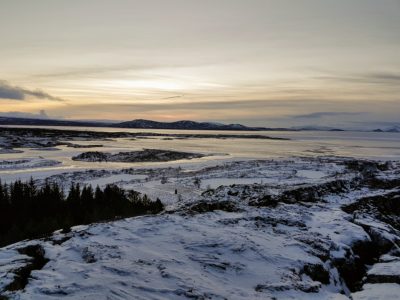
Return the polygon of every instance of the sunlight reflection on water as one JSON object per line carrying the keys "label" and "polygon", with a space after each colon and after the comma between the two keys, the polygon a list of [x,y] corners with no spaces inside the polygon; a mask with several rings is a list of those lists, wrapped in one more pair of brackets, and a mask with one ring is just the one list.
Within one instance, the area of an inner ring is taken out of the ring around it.
{"label": "sunlight reflection on water", "polygon": [[[132,167],[145,167],[168,166],[202,164],[206,164],[210,162],[238,159],[258,159],[287,158],[295,156],[340,156],[386,160],[400,160],[400,133],[350,132],[331,132],[313,131],[291,132],[282,131],[236,132],[165,130],[128,129],[69,127],[56,127],[56,129],[80,130],[85,131],[101,131],[114,132],[118,131],[137,132],[147,132],[187,134],[233,134],[244,135],[253,134],[289,138],[290,140],[244,139],[218,139],[212,138],[166,139],[162,137],[117,139],[106,141],[99,140],[87,141],[74,141],[75,144],[88,145],[102,144],[104,147],[75,149],[64,146],[58,146],[59,151],[46,151],[38,149],[22,149],[24,153],[1,154],[0,159],[40,157],[59,161],[62,163],[56,166],[29,170],[29,173],[51,173],[65,171],[71,171],[90,168],[113,169]],[[140,150],[144,148],[164,149],[181,151],[198,152],[213,155],[202,158],[190,160],[181,160],[177,162],[113,163],[98,163],[74,161],[70,158],[82,152],[91,151],[118,152]],[[28,170],[0,171],[0,176],[13,173],[21,175]],[[40,128],[52,128],[44,126]]]}

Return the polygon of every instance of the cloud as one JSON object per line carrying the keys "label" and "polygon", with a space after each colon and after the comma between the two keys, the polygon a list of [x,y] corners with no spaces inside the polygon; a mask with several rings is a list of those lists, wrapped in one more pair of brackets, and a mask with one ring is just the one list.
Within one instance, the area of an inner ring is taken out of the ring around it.
{"label": "cloud", "polygon": [[[89,112],[94,112],[98,115],[106,112],[121,115],[125,115],[129,113],[138,114],[138,113],[151,114],[155,112],[164,112],[170,114],[178,113],[182,111],[189,111],[194,114],[199,113],[208,115],[209,113],[225,116],[228,111],[232,118],[239,117],[246,113],[251,113],[253,116],[258,115],[269,118],[274,117],[305,118],[309,115],[308,111],[312,110],[320,110],[310,115],[315,118],[322,117],[317,115],[344,115],[367,114],[361,112],[365,106],[365,102],[357,102],[328,99],[321,100],[301,98],[297,99],[285,100],[252,100],[250,99],[218,101],[204,101],[198,100],[186,101],[169,101],[130,103],[100,103],[96,105],[85,103],[68,107],[68,109],[62,108],[64,113],[81,114]],[[390,111],[397,110],[398,102],[380,102],[379,109],[385,107]],[[345,112],[334,112],[340,106]]]}
{"label": "cloud", "polygon": [[61,98],[57,97],[55,97],[43,91],[39,90],[31,90],[22,88],[17,86],[13,86],[9,84],[5,81],[0,80],[0,99],[24,100],[29,96],[41,99],[47,99],[53,101],[65,101]]}
{"label": "cloud", "polygon": [[172,96],[163,98],[161,98],[165,100],[172,99],[181,98],[185,96],[183,95],[175,95],[177,96]]}
{"label": "cloud", "polygon": [[293,118],[298,119],[317,119],[329,116],[335,116],[333,117],[342,116],[348,116],[364,114],[363,112],[315,112],[313,113],[305,114],[292,116]]}
{"label": "cloud", "polygon": [[396,72],[386,72],[379,72],[360,73],[346,74],[330,74],[319,76],[314,77],[315,79],[332,81],[341,82],[353,83],[372,84],[377,84],[392,85],[397,86],[400,82],[400,73]]}
{"label": "cloud", "polygon": [[378,72],[380,73],[372,73],[368,75],[369,78],[378,79],[378,80],[393,81],[400,82],[400,73]]}
{"label": "cloud", "polygon": [[19,118],[39,119],[48,119],[49,117],[46,112],[45,110],[40,110],[39,113],[30,113],[14,111],[6,112],[0,112],[0,117]]}
{"label": "cloud", "polygon": [[[138,72],[141,73],[141,76],[144,76],[143,71],[147,71],[160,69],[183,68],[187,68],[195,66],[189,63],[175,62],[174,63],[168,62],[142,62],[144,63],[130,64],[125,63],[121,64],[104,66],[104,63],[100,66],[84,67],[80,68],[78,67],[67,69],[63,71],[59,72],[37,73],[33,75],[38,78],[60,78],[73,77],[75,78],[80,76],[85,77],[89,76],[92,77],[96,77],[104,75],[110,73],[116,73],[129,74],[129,78],[132,78],[133,74]],[[214,65],[222,63],[220,59],[211,61],[209,59],[206,61],[200,61],[195,64],[198,67],[214,66]],[[224,60],[228,62],[230,60]]]}

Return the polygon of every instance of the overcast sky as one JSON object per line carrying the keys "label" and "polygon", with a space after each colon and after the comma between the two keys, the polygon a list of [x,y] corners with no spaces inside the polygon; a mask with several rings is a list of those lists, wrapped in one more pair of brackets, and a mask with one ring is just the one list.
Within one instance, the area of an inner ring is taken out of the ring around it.
{"label": "overcast sky", "polygon": [[71,119],[105,119],[126,120],[138,118],[161,120],[175,120],[184,119],[238,122],[251,125],[280,126],[307,124],[355,126],[361,122],[399,122],[400,107],[400,0],[298,0],[294,1],[278,0],[154,0],[138,1],[108,0],[72,0],[68,1],[40,0],[0,0],[0,112],[39,113],[42,109],[50,116]]}

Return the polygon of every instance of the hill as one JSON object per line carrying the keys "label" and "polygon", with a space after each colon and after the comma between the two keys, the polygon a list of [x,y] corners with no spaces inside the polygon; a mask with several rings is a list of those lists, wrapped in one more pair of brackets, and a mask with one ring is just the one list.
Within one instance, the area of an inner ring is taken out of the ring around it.
{"label": "hill", "polygon": [[267,130],[267,128],[257,127],[249,127],[239,124],[226,124],[206,122],[198,122],[187,120],[178,121],[174,122],[162,122],[140,119],[136,119],[138,120],[129,121],[116,124],[113,124],[112,127],[127,128],[133,128],[150,129],[148,128],[157,129],[165,129],[188,130],[221,130],[244,131],[254,131]]}

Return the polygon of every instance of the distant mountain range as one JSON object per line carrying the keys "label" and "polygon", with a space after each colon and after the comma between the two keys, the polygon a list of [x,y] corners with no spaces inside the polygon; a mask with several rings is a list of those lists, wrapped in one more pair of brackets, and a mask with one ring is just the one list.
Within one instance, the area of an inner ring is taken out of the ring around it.
{"label": "distant mountain range", "polygon": [[396,133],[400,132],[400,126],[394,126],[390,127],[382,129],[376,129],[372,131],[376,132],[392,132]]}
{"label": "distant mountain range", "polygon": [[226,124],[206,122],[199,122],[184,120],[185,121],[167,122],[160,122],[140,119],[136,120],[118,123],[112,123],[88,121],[75,121],[63,120],[47,119],[25,118],[3,117],[0,116],[0,125],[18,125],[41,126],[70,126],[93,127],[103,127],[126,128],[151,129],[165,129],[188,130],[205,130],[238,131],[251,131],[274,130],[289,130],[291,129],[279,128],[250,127],[239,124]]}
{"label": "distant mountain range", "polygon": [[[0,116],[0,125],[17,125],[40,126],[69,126],[92,127],[103,127],[126,128],[149,129],[191,130],[210,130],[233,131],[345,131],[345,130],[332,127],[320,126],[308,126],[283,128],[251,127],[239,124],[226,124],[210,122],[199,122],[187,120],[172,122],[161,122],[141,119],[137,119],[132,121],[120,122],[94,121],[63,120],[55,119],[22,118],[16,117]],[[361,131],[388,132],[400,132],[400,126],[386,127],[382,129],[368,130],[358,130]]]}
{"label": "distant mountain range", "polygon": [[[198,122],[187,120],[172,122],[160,122],[148,120],[140,119],[130,121],[114,124],[110,126],[115,127],[123,128],[160,129],[165,129],[188,130],[219,130],[242,131],[251,131],[272,130],[271,128],[257,127],[250,127],[239,124],[226,124],[206,122]],[[283,130],[282,129],[274,129],[277,130]]]}
{"label": "distant mountain range", "polygon": [[18,125],[41,126],[71,126],[94,127],[104,127],[111,125],[108,123],[97,122],[87,121],[75,121],[65,120],[47,119],[27,118],[5,117],[0,116],[0,125]]}

